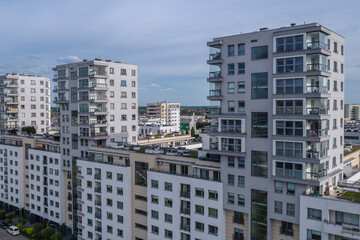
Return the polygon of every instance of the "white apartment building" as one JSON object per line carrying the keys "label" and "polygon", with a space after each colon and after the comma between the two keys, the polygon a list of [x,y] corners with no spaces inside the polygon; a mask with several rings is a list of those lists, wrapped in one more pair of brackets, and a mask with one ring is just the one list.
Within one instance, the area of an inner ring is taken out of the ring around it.
{"label": "white apartment building", "polygon": [[180,130],[180,104],[178,103],[158,102],[156,103],[148,103],[147,106],[147,117],[150,118],[154,118],[159,119],[159,123],[157,124],[164,125],[176,126],[175,131],[179,132]]}
{"label": "white apartment building", "polygon": [[6,134],[13,133],[14,130],[21,131],[21,128],[27,126],[33,126],[36,130],[36,134],[46,133],[47,129],[51,126],[50,119],[50,81],[48,78],[37,76],[12,73],[0,76],[0,134],[4,135]]}

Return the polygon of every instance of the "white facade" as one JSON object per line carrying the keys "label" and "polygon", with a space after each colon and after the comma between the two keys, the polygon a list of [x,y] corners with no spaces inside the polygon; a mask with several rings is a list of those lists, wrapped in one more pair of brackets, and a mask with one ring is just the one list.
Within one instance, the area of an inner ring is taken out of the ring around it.
{"label": "white facade", "polygon": [[58,152],[53,152],[36,149],[29,149],[29,197],[30,211],[31,213],[44,218],[61,225],[65,222],[66,216],[65,217],[66,212],[65,208],[66,202],[66,196],[65,191],[66,185],[66,181],[63,170],[61,170],[61,154]]}
{"label": "white facade", "polygon": [[81,160],[77,161],[78,170],[77,174],[78,182],[78,218],[78,239],[131,239],[131,180],[131,171],[130,167],[120,166]]}
{"label": "white facade", "polygon": [[14,73],[0,76],[0,134],[6,134],[13,130],[21,130],[22,127],[29,126],[35,127],[37,134],[45,133],[51,125],[50,120],[50,80],[44,77],[28,75],[16,74]]}
{"label": "white facade", "polygon": [[178,132],[180,131],[180,104],[178,103],[159,102],[157,103],[148,103],[147,106],[147,117],[152,119],[154,118],[159,119],[159,120],[157,124],[168,126],[166,125],[172,126],[176,126],[175,131]]}
{"label": "white facade", "polygon": [[[185,176],[170,175],[166,173],[148,171],[147,178],[147,184],[148,188],[147,192],[148,226],[148,239],[155,240],[167,239],[165,235],[170,231],[172,235],[172,239],[186,239],[190,235],[192,239],[204,239],[208,240],[225,239],[226,234],[225,221],[225,212],[223,208],[223,184],[220,182],[198,179]],[[216,212],[217,210],[217,217],[209,216],[209,208]],[[209,191],[213,192],[217,199],[209,199]],[[172,201],[172,207],[166,206],[165,203],[168,198]],[[171,215],[172,222],[165,220],[165,214]],[[196,196],[196,190],[203,192],[203,197]],[[165,189],[165,184],[171,184],[171,191]],[[158,188],[153,187],[152,181],[158,181]],[[210,233],[212,227],[216,228],[217,234]],[[153,211],[157,212],[158,218],[152,217]],[[196,209],[203,209],[203,213],[196,213]],[[158,199],[158,203],[153,201],[154,197]],[[196,229],[196,226],[204,228]]]}
{"label": "white facade", "polygon": [[[300,197],[300,239],[310,239],[333,240],[351,240],[360,239],[360,228],[359,224],[360,212],[360,204],[349,201],[337,199],[334,197],[324,197],[304,196],[306,195]],[[319,214],[316,215],[312,209],[320,210]],[[336,217],[336,210],[338,213],[338,217]]]}
{"label": "white facade", "polygon": [[14,146],[0,144],[0,201],[18,208],[23,208],[25,205],[24,200],[25,194],[23,190],[24,188],[24,167],[23,148],[19,146]]}

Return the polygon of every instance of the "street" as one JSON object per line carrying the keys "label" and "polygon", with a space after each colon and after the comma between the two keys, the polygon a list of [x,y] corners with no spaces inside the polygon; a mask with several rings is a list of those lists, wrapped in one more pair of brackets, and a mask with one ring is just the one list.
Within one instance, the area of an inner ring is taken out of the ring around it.
{"label": "street", "polygon": [[12,236],[8,233],[7,233],[5,229],[0,229],[0,240],[27,240],[27,238],[21,235],[16,236]]}

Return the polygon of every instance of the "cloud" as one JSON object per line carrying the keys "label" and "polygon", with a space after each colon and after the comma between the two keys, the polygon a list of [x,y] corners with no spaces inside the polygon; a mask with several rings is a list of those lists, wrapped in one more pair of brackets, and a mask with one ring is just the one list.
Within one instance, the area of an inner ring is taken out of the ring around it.
{"label": "cloud", "polygon": [[151,83],[151,86],[156,88],[160,88],[160,85],[153,83]]}
{"label": "cloud", "polygon": [[33,59],[40,59],[41,57],[39,55],[35,54],[28,56]]}
{"label": "cloud", "polygon": [[175,89],[171,88],[166,88],[162,89],[159,90],[163,91],[175,91]]}
{"label": "cloud", "polygon": [[67,63],[77,62],[81,61],[79,57],[75,56],[68,56],[66,57],[58,57],[58,61],[60,62]]}

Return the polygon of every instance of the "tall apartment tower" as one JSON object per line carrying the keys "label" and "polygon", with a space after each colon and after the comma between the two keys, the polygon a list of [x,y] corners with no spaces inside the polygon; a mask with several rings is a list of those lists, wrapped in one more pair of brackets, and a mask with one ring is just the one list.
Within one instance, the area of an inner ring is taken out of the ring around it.
{"label": "tall apartment tower", "polygon": [[159,118],[161,125],[177,126],[177,127],[176,131],[180,131],[180,104],[178,103],[158,102],[156,103],[148,103],[147,106],[147,116],[153,118]]}
{"label": "tall apartment tower", "polygon": [[220,159],[222,180],[224,184],[224,208],[228,211],[244,215],[246,220],[245,225],[235,225],[227,224],[227,231],[237,236],[242,235],[247,239],[289,239],[289,235],[299,240],[300,196],[304,193],[322,193],[342,179],[344,96],[344,38],[336,33],[317,23],[298,25],[293,24],[289,27],[285,27],[271,30],[264,28],[257,32],[217,38],[207,44],[210,48],[210,57],[208,61],[210,68],[209,78],[210,90],[209,98],[211,107],[210,145],[206,155],[211,159]]}
{"label": "tall apartment tower", "polygon": [[345,118],[351,120],[360,120],[360,104],[345,104]]}
{"label": "tall apartment tower", "polygon": [[37,134],[45,133],[50,126],[50,81],[48,78],[37,76],[12,73],[0,76],[0,134],[3,135],[14,133],[14,131],[21,131],[21,128],[28,126],[33,126],[36,130]]}

